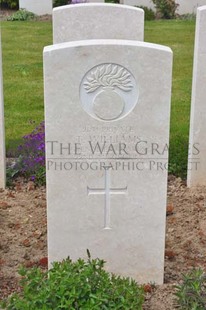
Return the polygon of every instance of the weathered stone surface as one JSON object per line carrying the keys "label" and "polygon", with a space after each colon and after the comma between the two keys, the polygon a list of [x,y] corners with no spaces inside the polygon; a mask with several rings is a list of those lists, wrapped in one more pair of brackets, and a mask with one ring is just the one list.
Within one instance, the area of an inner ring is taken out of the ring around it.
{"label": "weathered stone surface", "polygon": [[206,185],[206,141],[205,137],[206,127],[206,115],[205,92],[204,85],[206,85],[206,6],[198,8],[197,13],[196,25],[195,44],[194,54],[193,77],[192,95],[191,106],[190,129],[189,148],[188,169],[188,173],[187,182],[188,186]]}
{"label": "weathered stone surface", "polygon": [[107,269],[123,276],[130,276],[143,283],[152,282],[163,283],[165,231],[167,172],[166,168],[168,157],[167,147],[169,135],[172,53],[170,48],[141,42],[118,40],[90,40],[53,45],[44,49],[45,104],[47,155],[48,238],[49,262],[60,260],[69,256],[73,259],[86,256],[86,249],[90,250],[92,256],[107,260]]}

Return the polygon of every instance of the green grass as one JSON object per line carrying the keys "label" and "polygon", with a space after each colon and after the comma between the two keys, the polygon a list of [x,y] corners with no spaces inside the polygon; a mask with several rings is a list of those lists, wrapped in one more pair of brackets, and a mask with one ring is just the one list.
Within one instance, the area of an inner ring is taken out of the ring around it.
{"label": "green grass", "polygon": [[5,118],[6,136],[6,143],[7,151],[15,148],[18,144],[22,136],[32,131],[35,127],[34,122],[39,123],[43,120],[44,109],[43,100],[43,73],[42,54],[44,46],[52,44],[52,26],[50,22],[1,22],[2,34],[3,64],[4,86]]}
{"label": "green grass", "polygon": [[172,95],[171,118],[170,143],[170,160],[171,172],[175,172],[177,175],[186,176],[187,166],[188,142],[189,130],[190,108],[191,95],[192,75],[193,61],[194,43],[195,21],[171,20],[158,21],[146,22],[145,33],[145,41],[155,43],[162,44],[170,47],[173,52],[173,82]]}
{"label": "green grass", "polygon": [[[3,67],[4,73],[5,116],[6,128],[6,140],[7,150],[15,147],[23,135],[29,133],[35,126],[33,122],[39,123],[43,118],[43,84],[42,61],[42,51],[44,46],[52,44],[52,26],[50,22],[2,22]],[[193,50],[195,25],[195,21],[167,20],[162,21],[152,21],[146,22],[145,29],[145,41],[166,45],[172,48],[174,55],[172,100],[171,119],[170,150],[170,162],[177,175],[186,175],[188,141],[189,127],[190,103],[192,76]]]}

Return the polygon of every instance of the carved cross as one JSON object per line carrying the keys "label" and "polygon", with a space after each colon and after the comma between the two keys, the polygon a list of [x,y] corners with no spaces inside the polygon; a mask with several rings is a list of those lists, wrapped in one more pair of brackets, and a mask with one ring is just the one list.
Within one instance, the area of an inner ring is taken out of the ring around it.
{"label": "carved cross", "polygon": [[104,209],[104,229],[111,229],[110,224],[110,214],[111,210],[110,199],[110,195],[113,194],[126,194],[127,192],[127,186],[123,188],[111,188],[110,185],[110,172],[109,168],[111,167],[105,167],[105,184],[104,188],[91,188],[87,187],[87,194],[90,195],[103,195],[105,196]]}

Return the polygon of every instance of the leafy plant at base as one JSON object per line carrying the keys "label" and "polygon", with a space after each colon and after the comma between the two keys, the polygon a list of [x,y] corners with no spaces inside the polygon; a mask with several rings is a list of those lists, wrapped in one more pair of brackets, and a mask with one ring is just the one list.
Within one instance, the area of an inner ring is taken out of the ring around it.
{"label": "leafy plant at base", "polygon": [[114,3],[119,4],[119,0],[105,0],[105,3]]}
{"label": "leafy plant at base", "polygon": [[157,10],[157,16],[159,15],[160,18],[167,19],[172,19],[176,17],[176,13],[175,13],[178,6],[178,4],[174,1],[176,0],[152,0],[155,5],[155,6]]}
{"label": "leafy plant at base", "polygon": [[182,310],[205,310],[206,308],[206,276],[201,269],[197,269],[199,270],[193,270],[189,273],[187,275],[183,275],[183,283],[180,285],[176,287],[177,291],[175,295],[178,297],[177,301],[180,306]]}
{"label": "leafy plant at base", "polygon": [[191,21],[195,21],[196,17],[196,14],[194,13],[186,13],[188,14],[183,14],[178,16],[178,19],[183,20]]}
{"label": "leafy plant at base", "polygon": [[62,261],[61,263],[57,262],[53,263],[53,266],[47,273],[36,267],[29,270],[22,268],[18,273],[23,277],[21,281],[22,293],[14,294],[1,304],[3,309],[12,310],[35,310],[40,309],[42,310],[61,309],[108,310],[141,310],[144,300],[144,291],[142,287],[138,286],[136,282],[128,278],[122,278],[110,274],[103,269],[105,262],[99,259],[89,259],[85,261],[81,259],[73,263],[70,258]]}
{"label": "leafy plant at base", "polygon": [[67,0],[54,0],[53,5],[53,7],[64,6],[62,5],[67,5],[69,1]]}
{"label": "leafy plant at base", "polygon": [[13,185],[13,179],[17,176],[19,175],[20,171],[21,160],[21,156],[20,155],[16,162],[12,163],[12,165],[7,166],[6,171],[6,185],[9,187]]}
{"label": "leafy plant at base", "polygon": [[1,8],[6,8],[17,9],[19,6],[19,0],[0,0],[0,4]]}
{"label": "leafy plant at base", "polygon": [[10,16],[7,17],[7,21],[25,21],[32,20],[36,18],[36,15],[35,14],[24,9],[21,9],[19,10]]}
{"label": "leafy plant at base", "polygon": [[18,173],[26,177],[31,179],[33,181],[38,185],[44,185],[46,182],[45,177],[46,179],[45,156],[45,132],[44,121],[38,126],[36,127],[32,133],[27,135],[23,137],[23,142],[18,148],[18,160],[14,166],[10,167],[10,175],[13,172]]}

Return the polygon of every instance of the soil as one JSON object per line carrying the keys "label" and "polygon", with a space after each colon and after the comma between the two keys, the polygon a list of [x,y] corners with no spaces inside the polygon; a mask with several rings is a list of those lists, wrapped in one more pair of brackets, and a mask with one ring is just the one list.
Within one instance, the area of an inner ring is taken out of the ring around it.
{"label": "soil", "polygon": [[[152,291],[147,293],[144,309],[159,310],[171,310],[177,308],[175,297],[175,285],[181,282],[182,273],[186,273],[195,267],[206,269],[206,187],[200,187],[193,189],[189,189],[181,179],[170,176],[168,184],[167,220],[166,239],[165,262],[165,274],[164,285],[156,286]],[[44,187],[36,188],[32,182],[25,182],[23,179],[16,181],[14,189],[1,190],[0,195],[0,300],[15,291],[19,291],[18,281],[19,277],[17,271],[20,265],[31,267],[35,265],[40,266],[43,268],[47,267],[47,244],[46,221],[46,193]]]}
{"label": "soil", "polygon": [[[182,273],[186,273],[195,267],[206,268],[206,187],[200,187],[189,189],[181,179],[170,176],[168,184],[167,219],[166,233],[165,264],[164,285],[156,286],[151,290],[149,285],[144,306],[144,310],[174,310],[178,308],[175,297],[175,286],[181,282],[182,277]],[[0,300],[6,297],[13,292],[20,290],[18,284],[19,276],[17,272],[20,266],[23,265],[29,268],[35,265],[43,268],[47,267],[46,196],[46,192],[44,187],[36,188],[32,182],[26,182],[21,179],[15,182],[14,189],[0,190]],[[0,20],[5,20],[7,16],[13,13],[12,11],[0,11]],[[51,16],[47,15],[38,18],[43,21],[51,20]]]}

